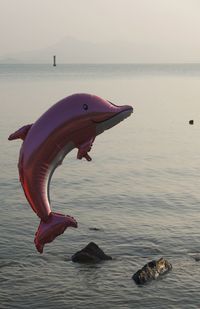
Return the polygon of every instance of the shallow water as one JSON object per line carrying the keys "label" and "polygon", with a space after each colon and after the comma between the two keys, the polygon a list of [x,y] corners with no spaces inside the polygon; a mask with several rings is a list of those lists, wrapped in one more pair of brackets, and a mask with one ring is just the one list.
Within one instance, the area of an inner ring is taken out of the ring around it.
{"label": "shallow water", "polygon": [[[194,258],[200,254],[199,226],[200,218],[199,210],[200,192],[199,188],[200,160],[200,145],[199,141],[200,123],[200,65],[59,65],[55,68],[47,65],[0,65],[1,153],[0,197],[1,201],[0,276],[0,308],[137,308],[200,308],[200,264]],[[33,240],[39,221],[26,201],[18,180],[17,163],[21,141],[7,142],[8,135],[21,126],[35,121],[46,109],[60,99],[75,92],[87,92],[96,94],[117,104],[131,104],[135,109],[134,114],[119,125],[99,136],[95,140],[91,154],[93,162],[76,161],[76,151],[71,152],[54,174],[51,185],[52,210],[75,216],[79,224],[79,229],[69,229],[52,243],[46,246],[43,256],[35,251]],[[161,279],[139,288],[131,278],[134,273],[150,260],[162,257],[166,258],[173,264],[173,270]],[[114,260],[94,265],[80,265],[70,262],[71,255],[91,241],[96,242]],[[190,119],[194,119],[194,126],[187,124]],[[91,227],[98,227],[99,231],[90,230]]]}

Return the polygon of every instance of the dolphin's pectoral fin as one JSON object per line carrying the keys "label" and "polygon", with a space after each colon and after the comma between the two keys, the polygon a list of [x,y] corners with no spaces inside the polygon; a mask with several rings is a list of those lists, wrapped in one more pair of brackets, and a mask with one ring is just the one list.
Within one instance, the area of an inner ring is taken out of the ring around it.
{"label": "dolphin's pectoral fin", "polygon": [[26,125],[22,127],[13,133],[8,137],[8,141],[9,140],[21,139],[24,140],[26,136],[33,124],[29,124],[27,125]]}
{"label": "dolphin's pectoral fin", "polygon": [[82,159],[84,157],[87,161],[91,161],[93,159],[89,156],[88,152],[91,150],[95,137],[92,138],[86,142],[82,144],[78,147],[77,159]]}

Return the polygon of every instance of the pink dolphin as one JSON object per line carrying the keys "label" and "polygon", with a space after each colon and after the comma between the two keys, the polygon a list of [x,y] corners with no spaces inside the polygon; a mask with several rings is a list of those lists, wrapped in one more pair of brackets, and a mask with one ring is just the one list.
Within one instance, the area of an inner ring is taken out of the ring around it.
{"label": "pink dolphin", "polygon": [[21,138],[23,142],[20,152],[18,166],[20,179],[26,198],[33,209],[41,220],[34,241],[37,249],[41,254],[45,244],[53,241],[56,237],[64,232],[67,227],[77,227],[77,221],[72,217],[52,212],[50,207],[49,190],[51,177],[56,167],[61,164],[65,156],[74,148],[78,148],[77,158],[81,160],[84,156],[88,161],[92,160],[88,154],[97,135],[114,126],[129,116],[133,112],[133,108],[127,105],[121,106],[117,106],[112,103],[97,96],[86,94],[74,94],[63,99],[54,105],[41,116],[35,123],[24,126],[9,136],[9,140]]}

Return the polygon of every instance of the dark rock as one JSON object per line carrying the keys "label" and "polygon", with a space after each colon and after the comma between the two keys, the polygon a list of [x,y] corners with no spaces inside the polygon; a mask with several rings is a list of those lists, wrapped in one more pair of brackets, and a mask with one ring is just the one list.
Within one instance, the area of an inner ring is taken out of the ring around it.
{"label": "dark rock", "polygon": [[164,258],[160,258],[158,261],[154,260],[148,263],[141,269],[136,272],[132,277],[133,280],[138,284],[143,284],[151,280],[155,280],[156,279],[162,275],[165,274],[172,269],[172,265],[166,260]]}
{"label": "dark rock", "polygon": [[103,260],[111,260],[112,258],[112,257],[105,254],[94,242],[90,242],[86,247],[81,250],[77,252],[72,256],[72,260],[73,262],[86,263],[95,263],[99,262]]}
{"label": "dark rock", "polygon": [[189,124],[192,125],[194,124],[194,120],[189,120]]}
{"label": "dark rock", "polygon": [[195,261],[198,262],[200,261],[200,255],[195,255],[197,256],[194,256]]}
{"label": "dark rock", "polygon": [[95,231],[99,231],[101,229],[94,227],[90,227],[89,230]]}

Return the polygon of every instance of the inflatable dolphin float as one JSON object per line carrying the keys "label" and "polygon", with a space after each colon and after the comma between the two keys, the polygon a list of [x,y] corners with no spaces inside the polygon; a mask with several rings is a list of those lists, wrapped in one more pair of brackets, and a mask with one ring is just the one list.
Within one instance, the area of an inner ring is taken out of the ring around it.
{"label": "inflatable dolphin float", "polygon": [[23,140],[22,146],[20,152],[18,165],[20,181],[27,199],[31,207],[41,220],[34,240],[37,250],[42,253],[45,244],[53,241],[56,237],[64,232],[67,227],[77,227],[77,222],[73,217],[52,212],[50,207],[49,190],[51,177],[57,166],[61,164],[65,156],[74,148],[78,148],[77,158],[80,159],[84,158],[91,162],[91,158],[88,153],[90,151],[96,136],[116,125],[133,113],[133,107],[126,105],[122,106],[118,106],[97,96],[88,94],[74,94],[63,99],[54,105],[41,116],[35,123],[26,125],[21,128],[9,136],[9,140],[19,139]]}

